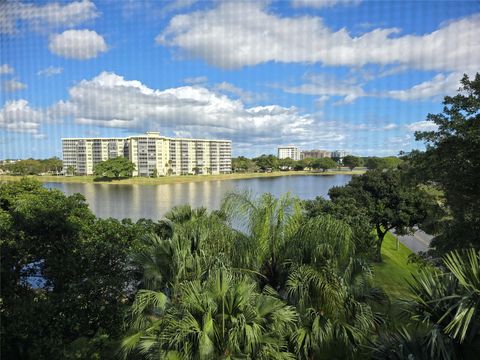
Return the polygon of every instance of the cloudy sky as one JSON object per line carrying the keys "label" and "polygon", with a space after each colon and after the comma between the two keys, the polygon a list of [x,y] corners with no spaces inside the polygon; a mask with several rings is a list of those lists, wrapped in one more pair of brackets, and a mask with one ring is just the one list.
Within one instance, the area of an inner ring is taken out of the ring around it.
{"label": "cloudy sky", "polygon": [[199,1],[194,0],[152,1],[79,0],[75,1],[7,1],[0,2],[0,158],[48,157],[61,154],[61,137],[126,136],[152,130],[169,136],[232,139],[234,155],[252,156],[275,152],[278,145],[294,144],[303,149],[343,149],[359,155],[393,155],[424,146],[414,141],[413,131],[433,128],[425,119],[427,114],[441,112],[443,96],[456,93],[462,73],[473,74],[480,69],[480,1],[367,1],[363,0]]}

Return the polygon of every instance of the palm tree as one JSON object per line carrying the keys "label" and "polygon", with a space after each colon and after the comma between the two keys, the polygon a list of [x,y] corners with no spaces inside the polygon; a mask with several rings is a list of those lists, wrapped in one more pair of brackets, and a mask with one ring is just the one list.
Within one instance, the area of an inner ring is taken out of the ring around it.
{"label": "palm tree", "polygon": [[260,284],[273,286],[289,304],[295,306],[300,315],[300,321],[291,338],[291,342],[296,354],[300,358],[315,358],[340,354],[338,349],[345,349],[344,357],[348,357],[359,352],[361,344],[365,343],[375,327],[377,316],[372,310],[371,303],[386,301],[386,296],[382,291],[372,286],[372,273],[367,262],[356,255],[351,228],[344,222],[324,215],[306,220],[303,215],[298,200],[287,194],[278,200],[268,193],[255,200],[248,194],[242,194],[229,194],[225,199],[222,208],[231,224],[241,232],[235,247],[238,252],[235,257],[234,265],[261,273]]}
{"label": "palm tree", "polygon": [[167,292],[172,293],[182,281],[198,279],[208,272],[212,263],[219,262],[223,264],[228,264],[237,233],[227,226],[220,212],[208,213],[205,208],[192,209],[189,205],[181,205],[173,208],[165,214],[165,218],[160,222],[165,234],[170,234],[170,237],[162,238],[155,234],[144,236],[142,244],[134,257],[135,264],[143,269],[143,285],[152,290],[170,289]]}
{"label": "palm tree", "polygon": [[280,285],[282,274],[282,267],[284,260],[282,252],[288,242],[299,229],[303,218],[299,200],[287,194],[278,199],[270,194],[264,194],[257,199],[253,199],[248,193],[231,193],[226,195],[222,204],[222,210],[231,226],[239,231],[240,235],[235,246],[237,252],[234,257],[234,265],[240,268],[250,269],[263,275],[265,283],[278,290]]}
{"label": "palm tree", "polygon": [[196,219],[203,217],[207,215],[207,209],[203,207],[198,208],[194,209],[189,205],[180,205],[174,207],[163,216],[174,223],[184,223],[191,220]]}
{"label": "palm tree", "polygon": [[457,341],[461,343],[475,339],[479,341],[480,328],[480,250],[469,249],[462,254],[456,250],[446,255],[444,259],[444,264],[458,283],[458,287],[462,290],[443,299],[443,301],[454,301],[454,305],[442,317],[450,321],[445,328],[445,332]]}
{"label": "palm tree", "polygon": [[372,286],[372,273],[367,261],[356,256],[350,227],[343,222],[326,216],[309,219],[284,251],[291,262],[286,287],[289,302],[297,308],[301,315],[301,320],[291,339],[298,358],[314,359],[321,358],[351,358],[361,351],[361,345],[367,343],[368,339],[375,327],[376,315],[372,310],[371,303],[385,302],[386,296],[381,290]]}
{"label": "palm tree", "polygon": [[189,281],[180,285],[178,301],[171,301],[162,293],[143,292],[138,295],[133,306],[134,319],[132,324],[140,330],[124,340],[122,346],[124,355],[136,350],[142,354],[158,358],[199,359],[217,359],[248,358],[271,359],[294,359],[294,355],[288,352],[287,338],[298,316],[293,308],[285,304],[271,288],[267,288],[261,293],[257,291],[256,284],[245,276],[234,275],[225,268],[218,268],[204,281]]}
{"label": "palm tree", "polygon": [[172,166],[172,162],[173,164],[172,160],[168,160],[165,164],[165,168],[167,168],[167,174],[168,176],[172,175],[173,171]]}
{"label": "palm tree", "polygon": [[302,212],[299,200],[288,195],[277,199],[267,193],[255,200],[248,194],[228,194],[223,203],[222,210],[209,213],[204,209],[193,209],[187,206],[177,207],[168,213],[164,221],[171,229],[172,236],[165,239],[153,236],[147,238],[138,258],[144,269],[144,289],[138,292],[132,309],[131,336],[125,339],[123,348],[125,355],[134,350],[154,357],[177,358],[305,358],[309,359],[356,356],[376,325],[377,317],[370,304],[383,299],[383,294],[371,285],[372,274],[367,263],[356,255],[351,228],[345,223],[327,216],[306,219]]}
{"label": "palm tree", "polygon": [[[410,328],[398,330],[390,334],[385,334],[374,346],[374,356],[378,358],[393,359],[427,358],[444,359],[477,358],[480,347],[480,251],[472,249],[461,251],[454,251],[447,254],[443,259],[444,268],[427,268],[417,276],[414,276],[410,286],[411,296],[402,301],[406,314],[409,318]],[[417,356],[416,351],[423,346],[425,353]],[[400,356],[397,349],[403,348]]]}
{"label": "palm tree", "polygon": [[67,167],[66,172],[67,175],[71,175],[71,176],[75,175],[76,171],[76,168],[75,167],[70,165],[70,166]]}

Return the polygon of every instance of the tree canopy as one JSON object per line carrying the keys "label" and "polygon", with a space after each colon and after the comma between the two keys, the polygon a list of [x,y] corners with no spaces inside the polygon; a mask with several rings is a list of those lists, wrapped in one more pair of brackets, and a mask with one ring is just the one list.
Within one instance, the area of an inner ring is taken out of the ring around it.
{"label": "tree canopy", "polygon": [[330,158],[320,158],[316,159],[313,159],[312,164],[311,162],[311,167],[315,169],[320,169],[325,172],[329,169],[330,169],[334,168],[338,166],[336,162]]}
{"label": "tree canopy", "polygon": [[401,314],[410,326],[402,328],[396,328],[383,332],[373,343],[372,350],[372,358],[381,360],[386,359],[437,359],[441,360],[460,359],[477,359],[480,346],[480,281],[480,251],[472,249],[457,251],[453,251],[444,256],[441,261],[442,268],[428,266],[410,281],[411,295],[407,298],[401,299]]}
{"label": "tree canopy", "polygon": [[273,170],[279,169],[278,168],[278,160],[279,160],[276,156],[272,155],[266,155],[264,154],[259,157],[252,159],[256,164],[262,171]]}
{"label": "tree canopy", "polygon": [[232,170],[235,172],[252,172],[258,169],[258,167],[254,161],[243,156],[240,156],[236,158],[232,158]]}
{"label": "tree canopy", "polygon": [[135,170],[135,166],[132,162],[127,159],[123,157],[116,157],[99,163],[94,166],[94,175],[98,177],[113,178],[119,178],[132,177],[133,171]]}
{"label": "tree canopy", "polygon": [[56,157],[53,157],[48,159],[34,159],[18,160],[14,162],[7,163],[2,166],[3,170],[7,171],[15,175],[38,175],[44,173],[58,174],[62,171],[63,161]]}
{"label": "tree canopy", "polygon": [[287,359],[390,359],[447,359],[475,354],[480,344],[479,332],[478,287],[480,253],[476,250],[448,253],[439,270],[427,263],[422,274],[411,280],[411,294],[403,302],[405,330],[396,329],[397,315],[389,311],[387,294],[373,283],[375,274],[370,260],[375,247],[370,244],[374,219],[380,218],[382,231],[393,224],[407,229],[418,220],[412,212],[422,210],[422,194],[417,187],[398,183],[402,178],[400,171],[375,170],[356,178],[345,187],[331,190],[332,201],[323,199],[305,202],[287,194],[279,198],[269,194],[253,197],[247,193],[230,193],[225,197],[220,210],[194,209],[187,205],[173,207],[161,221],[98,219],[90,211],[81,194],[67,196],[56,190],[46,190],[40,183],[28,179],[0,185],[1,304],[1,358],[38,359],[118,358],[120,354],[128,358],[207,359],[230,358]]}
{"label": "tree canopy", "polygon": [[456,96],[446,96],[443,102],[444,106],[443,112],[438,114],[429,114],[426,119],[438,127],[431,131],[419,132],[415,134],[417,140],[423,140],[428,148],[423,152],[417,151],[410,154],[407,158],[411,164],[411,170],[409,176],[421,183],[426,183],[439,188],[444,194],[446,201],[446,210],[451,214],[450,219],[446,219],[441,223],[443,228],[433,242],[436,249],[442,253],[452,249],[471,246],[480,247],[480,115],[480,76],[479,72],[472,80],[466,74],[461,81],[462,86]]}
{"label": "tree canopy", "polygon": [[352,170],[357,167],[363,166],[364,163],[362,158],[351,155],[348,155],[344,157],[342,161],[344,166],[346,166]]}
{"label": "tree canopy", "polygon": [[435,206],[433,199],[423,190],[415,186],[409,186],[403,182],[399,171],[370,170],[362,176],[354,177],[345,187],[334,187],[329,191],[329,195],[333,202],[350,202],[364,211],[377,233],[378,241],[376,245],[377,251],[377,259],[381,261],[381,246],[386,233],[394,228],[398,234],[412,232],[414,226],[420,224],[426,220],[430,209]]}
{"label": "tree canopy", "polygon": [[140,260],[146,277],[150,280],[146,288],[138,292],[131,310],[130,333],[123,341],[124,354],[137,354],[142,356],[187,359],[230,358],[292,359],[330,358],[335,355],[344,358],[362,354],[361,344],[366,344],[368,335],[375,327],[373,312],[366,297],[375,302],[383,302],[382,292],[371,286],[368,265],[356,253],[348,224],[327,216],[305,219],[299,200],[288,195],[278,199],[268,194],[255,198],[243,193],[231,193],[225,199],[220,212],[195,211],[185,206],[175,208],[167,216],[174,230],[170,238],[149,237]]}
{"label": "tree canopy", "polygon": [[367,158],[365,162],[365,166],[370,170],[381,169],[394,169],[399,168],[397,167],[403,163],[402,159],[393,156],[389,156],[387,157],[371,157]]}
{"label": "tree canopy", "polygon": [[[138,281],[133,267],[127,265],[138,240],[142,235],[157,230],[150,221],[142,221],[137,223],[98,219],[90,212],[83,196],[78,194],[67,196],[57,190],[46,190],[38,181],[23,179],[17,182],[0,184],[1,310],[1,347],[2,358],[35,359],[67,358],[70,354],[70,346],[91,344],[104,341],[111,342],[121,334],[126,300],[135,292]],[[101,350],[96,346],[95,352]]]}

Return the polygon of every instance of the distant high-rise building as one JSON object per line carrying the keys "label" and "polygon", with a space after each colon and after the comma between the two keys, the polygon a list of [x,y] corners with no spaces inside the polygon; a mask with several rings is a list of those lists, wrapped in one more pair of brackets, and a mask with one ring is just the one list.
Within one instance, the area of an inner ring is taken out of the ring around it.
{"label": "distant high-rise building", "polygon": [[342,159],[349,154],[346,151],[342,150],[336,150],[332,152],[331,155],[332,158],[337,158]]}
{"label": "distant high-rise building", "polygon": [[278,149],[278,158],[280,159],[284,159],[289,158],[293,160],[300,160],[300,152],[298,148],[295,146],[292,145],[288,146],[279,146]]}
{"label": "distant high-rise building", "polygon": [[144,135],[134,136],[123,138],[68,138],[62,139],[63,160],[64,174],[68,168],[73,167],[78,175],[92,175],[94,171],[94,165],[102,161],[121,156],[127,158],[135,164],[134,176],[171,175],[198,174],[219,174],[231,172],[231,140],[215,140],[180,138],[171,138],[162,136],[157,132],[148,132]]}
{"label": "distant high-rise building", "polygon": [[301,159],[312,158],[322,158],[331,157],[332,152],[325,150],[309,150],[307,151],[302,151],[301,154]]}

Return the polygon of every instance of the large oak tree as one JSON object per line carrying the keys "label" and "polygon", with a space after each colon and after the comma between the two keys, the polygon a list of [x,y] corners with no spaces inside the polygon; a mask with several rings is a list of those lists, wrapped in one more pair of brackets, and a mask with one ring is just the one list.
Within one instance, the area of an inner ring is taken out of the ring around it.
{"label": "large oak tree", "polygon": [[95,176],[110,178],[115,178],[117,179],[121,177],[132,177],[133,171],[135,170],[135,166],[132,162],[127,159],[123,157],[116,157],[99,163],[95,165],[94,170]]}
{"label": "large oak tree", "polygon": [[334,187],[329,191],[329,195],[333,201],[337,203],[341,202],[350,203],[362,210],[370,221],[377,234],[378,240],[376,244],[376,259],[381,262],[381,246],[386,233],[394,228],[398,234],[403,234],[413,232],[413,227],[420,224],[427,219],[430,210],[434,205],[430,196],[419,187],[407,185],[402,180],[400,172],[395,170],[371,170],[361,176],[355,177],[344,187]]}

